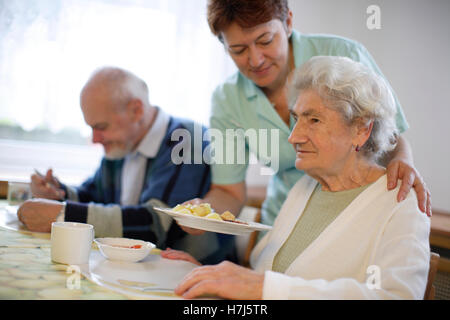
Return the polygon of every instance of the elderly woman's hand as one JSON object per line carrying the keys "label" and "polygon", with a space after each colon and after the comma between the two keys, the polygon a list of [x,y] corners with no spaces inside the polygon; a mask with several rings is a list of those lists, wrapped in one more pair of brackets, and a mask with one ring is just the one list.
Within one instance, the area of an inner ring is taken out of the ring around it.
{"label": "elderly woman's hand", "polygon": [[411,189],[413,187],[417,195],[419,208],[423,212],[431,217],[432,213],[431,202],[431,194],[419,173],[414,167],[413,165],[399,159],[394,159],[388,164],[387,168],[388,190],[396,189],[397,185],[397,180],[401,178],[402,182],[398,194],[397,199],[399,202],[404,200]]}
{"label": "elderly woman's hand", "polygon": [[217,265],[200,267],[195,269],[188,274],[178,286],[175,290],[175,293],[188,299],[198,297],[204,295],[213,295],[228,299],[241,299],[250,300],[261,299],[262,295],[264,279],[264,274],[261,274],[247,268],[242,267],[227,261],[225,261]]}
{"label": "elderly woman's hand", "polygon": [[201,263],[199,262],[193,257],[189,254],[185,252],[168,248],[167,249],[163,251],[162,250],[160,254],[162,258],[173,260],[181,260],[190,262],[199,266],[201,266]]}

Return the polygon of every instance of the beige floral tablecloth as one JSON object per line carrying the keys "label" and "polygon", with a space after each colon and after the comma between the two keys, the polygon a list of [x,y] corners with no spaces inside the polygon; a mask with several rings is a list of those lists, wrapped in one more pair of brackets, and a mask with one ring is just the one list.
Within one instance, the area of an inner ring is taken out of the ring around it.
{"label": "beige floral tablecloth", "polygon": [[[111,291],[91,282],[79,274],[75,274],[67,265],[57,264],[51,261],[50,256],[50,235],[48,234],[19,232],[10,230],[0,227],[0,299],[23,299],[27,300],[36,299],[71,299],[82,300],[87,299],[91,300],[99,299],[103,300],[110,299],[127,299],[127,297],[118,293]],[[79,277],[77,282],[74,281],[75,277]]]}

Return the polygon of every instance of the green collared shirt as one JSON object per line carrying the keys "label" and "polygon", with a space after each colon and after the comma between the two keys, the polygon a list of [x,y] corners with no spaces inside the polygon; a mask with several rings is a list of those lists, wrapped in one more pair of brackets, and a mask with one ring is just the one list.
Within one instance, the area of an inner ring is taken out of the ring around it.
{"label": "green collared shirt", "polygon": [[[245,181],[249,160],[249,152],[254,153],[259,161],[274,169],[274,173],[270,179],[268,186],[266,199],[262,209],[262,223],[272,225],[290,189],[305,174],[295,168],[296,153],[288,140],[289,135],[295,123],[291,116],[289,128],[281,119],[261,89],[238,71],[215,90],[212,97],[212,109],[210,121],[210,128],[215,129],[225,137],[224,150],[221,163],[212,163],[212,183],[217,184],[233,184]],[[333,35],[305,35],[294,31],[291,38],[296,69],[313,56],[323,55],[336,56],[345,56],[362,63],[381,75],[382,73],[367,50],[356,41]],[[235,130],[240,129],[245,135],[245,144],[243,150],[235,142],[235,148],[225,146],[233,138],[225,133],[227,129]],[[396,122],[400,132],[404,132],[408,126],[400,104],[393,91],[397,106]],[[234,161],[226,162],[227,154],[231,160],[230,151],[234,152]]]}

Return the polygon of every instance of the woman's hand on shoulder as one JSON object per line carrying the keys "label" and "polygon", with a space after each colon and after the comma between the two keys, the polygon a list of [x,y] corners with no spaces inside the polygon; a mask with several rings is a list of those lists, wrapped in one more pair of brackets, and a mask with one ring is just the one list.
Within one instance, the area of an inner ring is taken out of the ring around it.
{"label": "woman's hand on shoulder", "polygon": [[417,195],[419,209],[431,217],[432,213],[431,200],[431,194],[420,174],[413,165],[399,159],[394,159],[387,165],[387,170],[388,190],[392,190],[396,188],[398,179],[402,180],[400,188],[397,197],[398,202],[403,201],[413,187]]}

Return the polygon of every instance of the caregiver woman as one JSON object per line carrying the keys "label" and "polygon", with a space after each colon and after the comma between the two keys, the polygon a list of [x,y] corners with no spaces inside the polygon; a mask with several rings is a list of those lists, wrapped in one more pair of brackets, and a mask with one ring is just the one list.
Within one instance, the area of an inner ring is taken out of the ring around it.
{"label": "caregiver woman", "polygon": [[[279,153],[271,156],[278,157],[279,168],[270,180],[262,212],[262,222],[271,225],[276,217],[290,189],[305,173],[295,169],[295,151],[288,142],[288,136],[295,123],[294,119],[289,113],[285,87],[288,75],[293,69],[300,66],[312,57],[318,55],[345,56],[362,63],[380,75],[381,72],[366,49],[360,43],[340,37],[328,35],[304,35],[292,29],[292,15],[286,0],[209,0],[207,15],[210,28],[223,44],[239,71],[216,89],[212,98],[212,112],[210,120],[210,127],[221,131],[226,138],[225,130],[230,129],[256,130],[267,129],[270,137],[270,129],[279,130],[279,141],[270,141],[279,145]],[[246,201],[246,173],[248,161],[244,164],[213,164],[212,169],[212,187],[204,199],[197,199],[192,202],[209,202],[219,212],[227,210],[238,213]],[[420,175],[414,167],[411,150],[405,138],[400,135],[395,149],[383,158],[387,168],[387,186],[390,191],[397,186],[397,179],[403,180],[397,198],[400,202],[409,192],[412,186],[416,192],[420,210],[431,216],[430,195]],[[408,127],[400,105],[396,99],[396,123],[400,132],[405,131]],[[261,162],[271,161],[259,149],[255,152]],[[250,152],[248,143],[246,143],[246,153]],[[191,234],[196,231],[187,229]]]}
{"label": "caregiver woman", "polygon": [[[272,228],[256,246],[251,255],[251,270],[229,262],[196,268],[186,276],[174,292],[187,298],[211,294],[233,299],[422,299],[426,288],[430,253],[429,243],[430,219],[418,211],[416,193],[409,193],[404,201],[397,203],[396,196],[399,187],[390,191],[386,190],[386,169],[376,163],[378,158],[396,146],[395,100],[384,80],[359,63],[346,57],[313,57],[296,72],[293,84],[293,103],[292,113],[295,124],[289,139],[296,151],[295,168],[307,172],[290,191]],[[160,254],[166,258],[196,261],[182,252],[168,249]]]}

